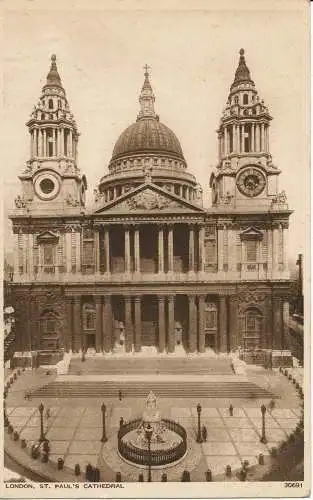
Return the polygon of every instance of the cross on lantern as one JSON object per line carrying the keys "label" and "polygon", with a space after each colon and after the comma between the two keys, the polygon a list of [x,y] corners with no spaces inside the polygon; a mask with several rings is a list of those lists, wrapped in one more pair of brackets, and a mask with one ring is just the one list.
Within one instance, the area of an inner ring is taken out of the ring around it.
{"label": "cross on lantern", "polygon": [[146,64],[145,65],[143,68],[145,70],[145,74],[148,74],[148,70],[152,68]]}

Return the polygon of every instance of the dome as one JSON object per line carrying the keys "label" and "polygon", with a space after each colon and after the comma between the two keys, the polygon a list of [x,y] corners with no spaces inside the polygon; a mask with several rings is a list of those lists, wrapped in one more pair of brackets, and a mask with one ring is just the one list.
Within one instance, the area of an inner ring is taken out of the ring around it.
{"label": "dome", "polygon": [[143,117],[128,127],[119,137],[114,147],[111,161],[122,157],[140,153],[145,154],[149,153],[156,154],[164,153],[181,160],[185,161],[180,143],[173,131],[163,124],[155,117]]}

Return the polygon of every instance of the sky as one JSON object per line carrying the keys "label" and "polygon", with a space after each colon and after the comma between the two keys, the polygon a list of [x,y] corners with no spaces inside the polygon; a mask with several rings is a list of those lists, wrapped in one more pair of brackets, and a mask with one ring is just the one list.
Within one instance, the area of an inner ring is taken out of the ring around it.
{"label": "sky", "polygon": [[2,179],[4,231],[7,251],[12,248],[11,229],[7,217],[8,210],[14,208],[14,199],[20,192],[18,176],[24,169],[30,150],[29,136],[25,124],[38,100],[49,70],[51,54],[56,53],[58,69],[80,132],[78,156],[78,166],[87,175],[89,200],[101,177],[106,173],[115,142],[126,127],[135,121],[139,108],[138,98],[144,77],[143,65],[150,65],[150,79],[156,97],[155,108],[162,122],[171,128],[179,139],[189,168],[203,188],[205,205],[210,206],[209,177],[217,161],[217,129],[238,62],[240,47],[245,49],[246,61],[257,89],[273,117],[270,130],[270,148],[274,163],[281,171],[279,187],[287,193],[289,207],[294,210],[290,220],[289,252],[291,260],[305,250],[309,218],[308,107],[308,29],[306,25],[305,2],[291,0],[247,3],[245,8],[242,2],[182,1],[178,10],[173,2],[133,2],[121,0],[102,2],[76,0],[74,9],[70,1],[63,6],[58,3],[27,1],[28,9],[14,6],[5,12],[3,24],[3,123],[2,132],[3,150]]}

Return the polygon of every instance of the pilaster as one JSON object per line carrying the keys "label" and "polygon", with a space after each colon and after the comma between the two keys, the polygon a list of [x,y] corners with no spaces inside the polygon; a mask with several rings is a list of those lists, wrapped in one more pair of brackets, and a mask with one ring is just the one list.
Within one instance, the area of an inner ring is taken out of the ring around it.
{"label": "pilaster", "polygon": [[195,352],[197,347],[197,313],[196,309],[195,296],[190,295],[188,296],[189,308],[189,333],[188,331],[189,337],[189,351],[191,352]]}
{"label": "pilaster", "polygon": [[205,351],[205,299],[206,295],[199,295],[198,298],[198,310],[199,318],[198,325],[199,329],[198,334],[198,349],[200,353],[206,352]]}
{"label": "pilaster", "polygon": [[101,343],[102,331],[102,297],[100,296],[95,296],[96,316],[96,322],[95,320],[96,326],[96,337],[95,341],[96,347],[96,352],[100,352],[101,351],[101,347],[102,341]]}
{"label": "pilaster", "polygon": [[81,324],[81,297],[79,296],[74,296],[73,299],[73,350],[74,352],[78,352],[82,347],[82,342],[81,335],[82,337]]}
{"label": "pilaster", "polygon": [[141,350],[141,296],[136,296],[134,297],[135,315],[135,351],[138,352]]}
{"label": "pilaster", "polygon": [[168,351],[171,353],[175,351],[175,340],[174,319],[174,299],[175,299],[174,295],[170,295],[169,297],[168,295]]}
{"label": "pilaster", "polygon": [[162,352],[165,350],[166,331],[165,324],[165,297],[163,296],[158,296],[158,311],[159,341],[159,351]]}
{"label": "pilaster", "polygon": [[126,352],[131,352],[132,348],[133,339],[132,338],[132,300],[130,296],[126,296],[124,297],[125,307],[125,344]]}

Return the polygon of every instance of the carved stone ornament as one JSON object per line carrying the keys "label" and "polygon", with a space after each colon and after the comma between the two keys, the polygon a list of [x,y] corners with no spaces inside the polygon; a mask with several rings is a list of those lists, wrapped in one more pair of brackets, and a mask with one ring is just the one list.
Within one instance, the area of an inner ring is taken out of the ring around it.
{"label": "carved stone ornament", "polygon": [[155,209],[160,210],[165,209],[170,207],[173,208],[178,208],[180,205],[174,201],[168,199],[154,192],[144,192],[137,195],[137,196],[127,200],[127,204],[131,211],[132,210],[140,209],[147,210],[151,210]]}
{"label": "carved stone ornament", "polygon": [[70,206],[76,207],[80,205],[80,204],[79,200],[75,199],[72,195],[73,194],[68,193],[66,197],[66,203]]}
{"label": "carved stone ornament", "polygon": [[284,190],[282,191],[272,198],[272,200],[271,205],[274,206],[274,205],[283,206],[287,205],[287,196],[285,191]]}
{"label": "carved stone ornament", "polygon": [[15,199],[15,204],[16,208],[26,208],[26,202],[25,198],[20,196],[19,194]]}

